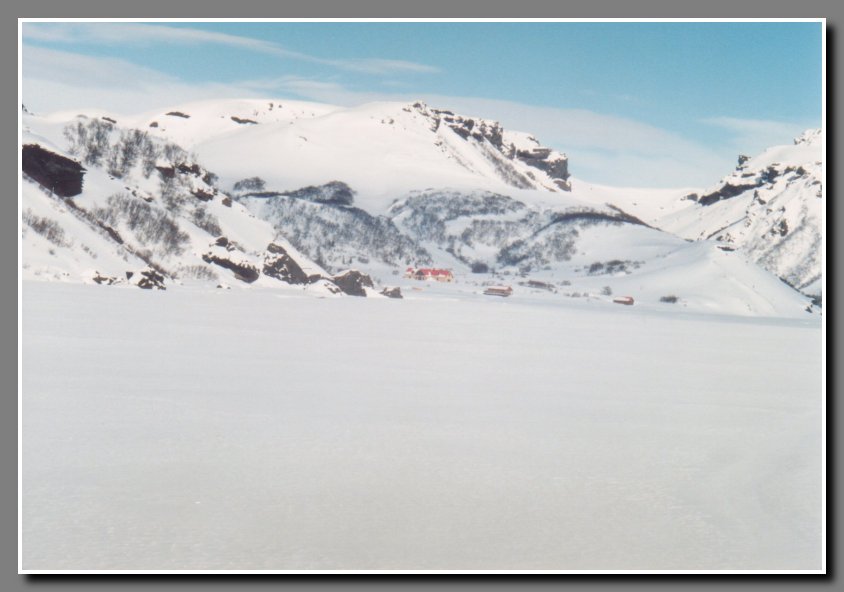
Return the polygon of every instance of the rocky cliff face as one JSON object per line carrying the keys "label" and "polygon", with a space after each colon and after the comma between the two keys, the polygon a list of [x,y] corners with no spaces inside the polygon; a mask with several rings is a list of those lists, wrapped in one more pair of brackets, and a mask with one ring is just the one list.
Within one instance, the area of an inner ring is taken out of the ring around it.
{"label": "rocky cliff face", "polygon": [[[544,147],[531,135],[508,132],[502,128],[499,122],[459,115],[451,111],[432,108],[423,103],[418,102],[405,109],[414,109],[431,119],[432,130],[436,131],[444,125],[466,141],[474,141],[481,147],[488,157],[496,162],[499,174],[509,184],[515,187],[524,189],[537,188],[566,191],[570,190],[567,156],[550,148]],[[532,169],[545,173],[550,184],[542,181]]]}
{"label": "rocky cliff face", "polygon": [[78,162],[50,151],[37,144],[27,144],[22,147],[22,168],[23,172],[47,190],[61,197],[71,197],[82,193],[83,178],[85,170]]}

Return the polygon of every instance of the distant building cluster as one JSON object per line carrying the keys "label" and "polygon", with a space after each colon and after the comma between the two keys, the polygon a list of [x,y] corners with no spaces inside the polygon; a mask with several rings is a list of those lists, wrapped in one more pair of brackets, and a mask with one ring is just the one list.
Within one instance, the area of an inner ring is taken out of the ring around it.
{"label": "distant building cluster", "polygon": [[408,267],[404,277],[408,279],[425,280],[434,280],[442,282],[453,282],[454,278],[453,273],[449,269],[426,268],[418,268]]}

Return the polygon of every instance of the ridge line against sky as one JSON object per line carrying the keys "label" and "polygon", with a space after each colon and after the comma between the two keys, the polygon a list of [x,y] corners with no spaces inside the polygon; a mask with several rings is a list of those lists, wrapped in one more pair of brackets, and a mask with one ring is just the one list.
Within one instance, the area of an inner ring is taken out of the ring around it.
{"label": "ridge line against sky", "polygon": [[710,186],[733,168],[737,153],[756,153],[771,145],[788,143],[804,129],[821,125],[822,23],[180,23],[22,22],[22,95],[29,109],[42,113],[69,109],[98,108],[124,114],[148,111],[195,100],[222,98],[265,98],[310,100],[348,106],[379,100],[402,101],[421,100],[468,115],[500,120],[506,128],[530,132],[542,142],[569,154],[574,176],[614,186]]}

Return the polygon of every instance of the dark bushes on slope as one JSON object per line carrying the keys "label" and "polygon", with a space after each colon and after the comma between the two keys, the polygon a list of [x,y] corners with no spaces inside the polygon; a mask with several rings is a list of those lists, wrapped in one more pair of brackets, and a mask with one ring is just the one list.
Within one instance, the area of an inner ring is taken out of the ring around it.
{"label": "dark bushes on slope", "polygon": [[179,255],[184,252],[184,245],[189,241],[189,235],[180,229],[176,220],[164,212],[151,206],[145,200],[134,198],[125,194],[116,194],[107,199],[108,207],[97,209],[96,214],[102,221],[111,226],[124,222],[134,233],[140,243],[144,245],[156,245],[160,246],[164,254],[172,254]]}

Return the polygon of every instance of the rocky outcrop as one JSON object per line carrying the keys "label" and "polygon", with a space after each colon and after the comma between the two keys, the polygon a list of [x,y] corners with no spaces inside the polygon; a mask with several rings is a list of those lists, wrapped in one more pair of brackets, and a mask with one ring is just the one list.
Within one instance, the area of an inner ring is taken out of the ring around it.
{"label": "rocky outcrop", "polygon": [[206,202],[213,200],[214,194],[206,191],[202,189],[196,189],[191,192],[193,196],[202,201]]}
{"label": "rocky outcrop", "polygon": [[401,299],[403,298],[400,287],[386,287],[379,293],[389,298],[397,299]]}
{"label": "rocky outcrop", "polygon": [[229,270],[233,272],[236,278],[247,283],[251,283],[257,280],[260,274],[257,268],[245,262],[236,262],[229,258],[216,255],[212,253],[207,253],[202,255],[202,259],[207,263],[212,263]]}
{"label": "rocky outcrop", "polygon": [[[568,157],[550,148],[544,147],[532,136],[523,136],[524,146],[508,140],[508,135],[498,122],[476,118],[465,117],[446,110],[430,108],[422,102],[413,103],[412,108],[432,120],[431,129],[435,131],[443,125],[465,140],[473,139],[494,149],[495,153],[487,156],[496,161],[516,161],[547,174],[554,186],[540,185],[552,190],[556,189],[570,191],[568,164]],[[521,188],[538,188],[535,175],[528,171],[525,175],[501,166],[501,162],[495,162],[500,175],[511,185]]]}
{"label": "rocky outcrop", "polygon": [[233,251],[238,250],[239,245],[233,241],[230,241],[226,236],[219,236],[211,246],[215,246],[224,248],[229,252]]}
{"label": "rocky outcrop", "polygon": [[354,296],[366,296],[365,288],[373,288],[374,286],[371,277],[356,270],[349,270],[330,278],[332,282],[346,294]]}
{"label": "rocky outcrop", "polygon": [[71,197],[82,193],[83,177],[86,169],[76,161],[52,152],[36,144],[27,144],[22,147],[22,168],[23,172],[42,186],[53,193],[62,197]]}
{"label": "rocky outcrop", "polygon": [[263,274],[287,283],[297,285],[301,285],[308,284],[320,279],[321,275],[308,275],[283,247],[274,243],[268,245],[262,270]]}
{"label": "rocky outcrop", "polygon": [[463,117],[447,110],[429,109],[422,103],[414,103],[414,108],[421,111],[426,111],[434,117],[436,127],[443,124],[453,130],[456,134],[465,139],[472,137],[478,141],[487,140],[492,145],[500,150],[504,149],[503,130],[499,123],[487,120]]}
{"label": "rocky outcrop", "polygon": [[122,283],[122,279],[112,276],[108,276],[100,274],[99,272],[95,272],[95,275],[91,278],[94,282],[100,285],[112,285],[118,283]]}
{"label": "rocky outcrop", "polygon": [[765,183],[761,181],[747,184],[734,185],[727,182],[718,189],[714,191],[702,196],[697,200],[700,205],[705,206],[712,205],[720,201],[738,196],[746,191],[757,188]]}

